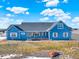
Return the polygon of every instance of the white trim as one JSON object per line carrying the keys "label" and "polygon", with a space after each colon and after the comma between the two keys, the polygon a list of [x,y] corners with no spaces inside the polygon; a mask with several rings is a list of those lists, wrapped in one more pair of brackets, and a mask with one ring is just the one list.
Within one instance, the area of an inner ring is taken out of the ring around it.
{"label": "white trim", "polygon": [[57,25],[57,29],[63,29],[64,28],[64,24],[62,23],[58,23]]}
{"label": "white trim", "polygon": [[52,37],[57,38],[58,36],[58,32],[53,32],[52,35]]}
{"label": "white trim", "polygon": [[69,37],[69,33],[67,32],[63,32],[63,37],[65,38]]}
{"label": "white trim", "polygon": [[[10,37],[17,37],[18,36],[17,32],[10,32]],[[15,34],[15,36],[11,36],[14,34]]]}
{"label": "white trim", "polygon": [[51,27],[46,30],[47,31],[51,30],[52,28],[56,26],[58,22],[56,22],[56,23],[51,26]]}
{"label": "white trim", "polygon": [[24,32],[20,32],[21,35],[26,35],[26,33]]}
{"label": "white trim", "polygon": [[23,31],[26,32],[49,32],[46,30],[44,31]]}
{"label": "white trim", "polygon": [[50,37],[50,32],[48,32],[48,36],[49,40],[51,40]]}
{"label": "white trim", "polygon": [[14,25],[10,25],[7,30],[7,32],[10,28],[11,30],[11,27],[15,27],[16,28]]}

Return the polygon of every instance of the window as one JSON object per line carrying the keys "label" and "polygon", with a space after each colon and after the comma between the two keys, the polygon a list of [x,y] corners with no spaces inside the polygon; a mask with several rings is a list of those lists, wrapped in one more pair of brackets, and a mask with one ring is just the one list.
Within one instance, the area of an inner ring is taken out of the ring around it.
{"label": "window", "polygon": [[59,29],[63,29],[63,23],[58,23],[57,28]]}
{"label": "window", "polygon": [[58,33],[56,32],[54,32],[53,35],[53,37],[58,37]]}
{"label": "window", "polygon": [[33,32],[33,36],[36,36],[34,37],[39,36],[40,36],[40,32]]}
{"label": "window", "polygon": [[40,34],[37,32],[34,33],[36,36]]}
{"label": "window", "polygon": [[21,32],[22,35],[25,35],[25,32]]}
{"label": "window", "polygon": [[28,32],[27,34],[30,38],[33,34],[32,32]]}
{"label": "window", "polygon": [[63,35],[63,37],[68,37],[68,32],[64,32]]}
{"label": "window", "polygon": [[10,32],[10,37],[17,37],[17,33],[16,32],[12,32],[11,34]]}

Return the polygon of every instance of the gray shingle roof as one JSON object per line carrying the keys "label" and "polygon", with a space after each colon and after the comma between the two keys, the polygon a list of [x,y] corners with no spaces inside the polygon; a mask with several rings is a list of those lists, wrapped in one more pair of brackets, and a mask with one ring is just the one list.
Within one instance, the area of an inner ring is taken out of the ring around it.
{"label": "gray shingle roof", "polygon": [[6,31],[6,29],[0,29],[0,32],[2,32]]}
{"label": "gray shingle roof", "polygon": [[35,31],[33,32],[38,31],[40,32],[41,31],[45,31],[52,26],[55,22],[24,22],[20,25],[17,26],[25,31]]}

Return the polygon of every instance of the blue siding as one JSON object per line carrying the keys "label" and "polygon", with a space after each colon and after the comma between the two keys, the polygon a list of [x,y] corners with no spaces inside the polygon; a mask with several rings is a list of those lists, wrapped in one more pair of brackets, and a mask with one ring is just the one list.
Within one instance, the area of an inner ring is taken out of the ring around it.
{"label": "blue siding", "polygon": [[[52,40],[67,40],[71,39],[71,33],[72,35],[71,30],[71,29],[62,22],[61,23],[64,25],[63,29],[58,29],[57,26],[58,22],[55,26],[55,27],[52,28],[49,32],[49,39]],[[63,33],[66,32],[68,32],[68,37],[63,37]],[[58,37],[53,37],[53,33],[56,32],[58,33]],[[60,22],[59,22],[59,23],[60,23]]]}
{"label": "blue siding", "polygon": [[[19,28],[15,27],[17,26],[12,25],[8,28],[6,34],[7,32],[7,40],[24,40],[37,39],[43,39],[56,40],[67,40],[71,39],[71,34],[72,36],[71,30],[72,29],[67,26],[62,22],[59,22],[47,32],[46,33],[44,32],[38,32],[40,33],[39,37],[38,35],[32,36],[34,35],[30,36],[29,35],[28,36],[29,32],[25,32]],[[58,29],[57,26],[58,23],[62,23],[64,25],[63,29]],[[17,33],[17,37],[11,37],[10,34],[12,32],[16,32]],[[68,37],[63,37],[63,34],[64,32],[68,32]],[[58,37],[53,37],[53,34],[54,32],[58,33]]]}
{"label": "blue siding", "polygon": [[27,40],[27,33],[23,31],[21,31],[20,34],[20,40]]}
{"label": "blue siding", "polygon": [[[10,26],[7,31],[7,40],[25,40],[38,39],[48,39],[48,33],[47,31],[45,35],[45,32],[41,32],[39,37],[38,35],[35,36],[29,36],[28,33],[30,32],[25,32],[21,30],[14,26]],[[10,34],[11,33],[13,32],[16,32],[17,33],[17,37],[11,37]]]}
{"label": "blue siding", "polygon": [[[20,34],[23,32],[24,34],[24,32],[14,26],[10,26],[7,31],[6,33],[7,35],[7,40],[26,40],[26,34],[24,35]],[[16,32],[17,33],[17,37],[11,37],[10,34],[11,33],[13,32]]]}

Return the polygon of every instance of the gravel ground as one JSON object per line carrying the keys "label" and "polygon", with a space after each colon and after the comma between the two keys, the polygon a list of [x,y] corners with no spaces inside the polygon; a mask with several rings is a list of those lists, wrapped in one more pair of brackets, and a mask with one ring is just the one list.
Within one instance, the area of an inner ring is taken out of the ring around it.
{"label": "gravel ground", "polygon": [[48,50],[46,51],[41,51],[33,53],[29,55],[16,54],[10,54],[4,55],[0,55],[0,59],[74,59],[72,58],[71,57],[66,55],[67,56],[62,55],[55,57],[52,58],[48,56]]}

